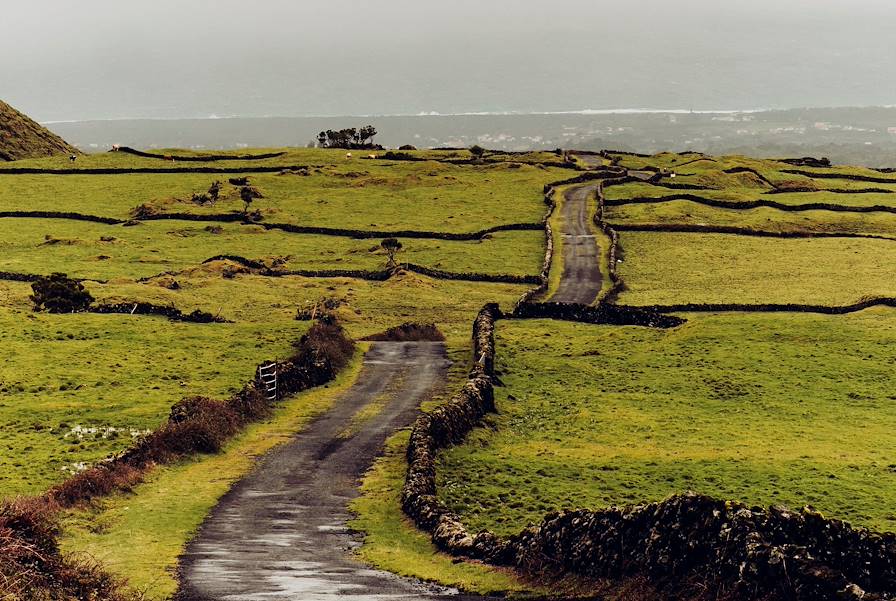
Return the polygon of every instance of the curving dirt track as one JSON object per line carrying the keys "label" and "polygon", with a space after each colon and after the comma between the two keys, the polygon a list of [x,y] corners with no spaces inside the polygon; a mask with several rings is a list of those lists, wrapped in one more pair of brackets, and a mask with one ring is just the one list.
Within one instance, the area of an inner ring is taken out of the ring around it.
{"label": "curving dirt track", "polygon": [[[412,422],[419,402],[444,381],[448,364],[443,342],[373,342],[357,382],[326,412],[290,442],[266,455],[249,475],[233,487],[210,514],[181,559],[179,600],[188,601],[321,600],[466,599],[451,590],[435,587],[368,568],[349,555],[358,542],[346,526],[349,502],[358,495],[358,481],[374,460],[388,435]],[[370,418],[359,422],[361,409]]]}
{"label": "curving dirt track", "polygon": [[583,185],[572,187],[565,192],[562,208],[562,275],[559,287],[549,300],[562,303],[592,304],[596,299],[602,287],[602,275],[600,269],[600,251],[592,226],[592,216],[589,210],[589,198],[595,194],[598,183],[594,182]]}

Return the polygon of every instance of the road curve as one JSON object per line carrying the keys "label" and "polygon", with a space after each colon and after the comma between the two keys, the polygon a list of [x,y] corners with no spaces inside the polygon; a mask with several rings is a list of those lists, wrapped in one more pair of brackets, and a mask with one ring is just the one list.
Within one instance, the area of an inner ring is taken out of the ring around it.
{"label": "road curve", "polygon": [[585,184],[566,189],[562,206],[562,244],[561,248],[562,272],[559,288],[549,299],[553,302],[591,304],[595,301],[601,289],[602,279],[600,268],[600,250],[592,226],[592,217],[589,207],[589,199],[595,194],[599,182]]}
{"label": "road curve", "polygon": [[334,407],[311,423],[307,429],[260,460],[251,473],[232,488],[209,515],[180,560],[181,600],[188,601],[371,600],[464,599],[450,591],[368,568],[350,556],[350,550],[359,544],[345,525],[350,516],[346,505],[358,495],[358,481],[374,460],[389,434],[411,422],[421,401],[445,379],[448,364],[443,343],[425,342],[373,342],[356,383],[338,399]]}

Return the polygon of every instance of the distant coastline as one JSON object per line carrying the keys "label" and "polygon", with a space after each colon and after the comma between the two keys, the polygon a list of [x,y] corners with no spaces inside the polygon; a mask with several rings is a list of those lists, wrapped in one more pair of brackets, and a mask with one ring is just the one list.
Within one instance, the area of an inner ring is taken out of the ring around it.
{"label": "distant coastline", "polygon": [[386,118],[498,116],[605,115],[673,114],[678,115],[690,114],[703,115],[754,114],[787,111],[797,111],[855,109],[895,109],[896,104],[884,105],[824,107],[754,108],[740,109],[694,109],[672,108],[630,108],[584,109],[544,111],[478,111],[456,112],[423,111],[415,113],[397,113],[342,115],[337,114],[329,115],[318,114],[308,115],[240,115],[236,114],[220,116],[216,115],[185,117],[120,117],[53,120],[39,121],[42,125],[74,123],[127,121],[178,121],[244,119],[285,119]]}

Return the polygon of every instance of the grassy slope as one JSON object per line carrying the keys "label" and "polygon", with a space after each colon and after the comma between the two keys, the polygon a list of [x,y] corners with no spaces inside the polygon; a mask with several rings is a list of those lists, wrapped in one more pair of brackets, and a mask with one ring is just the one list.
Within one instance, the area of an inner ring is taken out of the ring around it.
{"label": "grassy slope", "polygon": [[0,161],[12,161],[20,159],[35,157],[43,157],[48,155],[67,154],[78,151],[59,137],[25,115],[4,102],[0,101]]}
{"label": "grassy slope", "polygon": [[620,295],[619,302],[638,305],[707,302],[850,304],[866,296],[896,296],[896,243],[887,240],[855,239],[773,239],[717,234],[657,233],[624,232],[619,236],[625,259],[619,266],[619,272],[628,289]]}
{"label": "grassy slope", "polygon": [[895,528],[896,480],[887,444],[896,422],[889,407],[895,399],[889,382],[896,353],[896,313],[879,308],[840,318],[805,314],[688,316],[689,323],[675,330],[661,331],[629,327],[617,328],[551,321],[500,322],[498,335],[498,368],[507,387],[496,389],[499,414],[491,419],[495,428],[478,429],[466,443],[447,452],[439,463],[440,495],[475,530],[487,527],[508,535],[557,508],[593,507],[653,500],[688,489],[761,505],[782,503],[797,507],[809,502],[828,515],[886,531]]}

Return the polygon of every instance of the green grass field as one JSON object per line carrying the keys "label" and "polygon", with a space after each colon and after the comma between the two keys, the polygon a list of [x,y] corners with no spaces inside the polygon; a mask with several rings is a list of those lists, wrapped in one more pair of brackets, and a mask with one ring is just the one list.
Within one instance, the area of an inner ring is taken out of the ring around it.
{"label": "green grass field", "polygon": [[827,515],[881,530],[896,529],[896,476],[888,443],[896,423],[893,411],[892,366],[896,356],[896,311],[876,309],[846,316],[825,316],[798,314],[686,315],[690,322],[673,330],[599,326],[551,321],[498,322],[498,368],[506,386],[496,389],[498,414],[489,418],[492,427],[479,429],[462,445],[446,451],[438,467],[440,497],[465,520],[471,531],[487,528],[511,535],[554,509],[595,508],[664,498],[674,493],[690,490],[759,505],[781,503],[797,508],[810,503]]}
{"label": "green grass field", "polygon": [[830,305],[850,304],[867,297],[896,295],[896,242],[888,240],[836,238],[828,239],[774,239],[723,234],[624,232],[619,236],[625,259],[618,265],[618,272],[628,288],[619,296],[619,303],[640,305],[688,303],[800,303]]}
{"label": "green grass field", "polygon": [[[28,283],[0,281],[0,337],[3,343],[0,377],[0,425],[7,434],[0,466],[0,497],[40,493],[79,469],[127,447],[135,437],[163,423],[173,403],[190,394],[224,398],[241,387],[261,360],[285,356],[310,323],[295,320],[296,312],[326,298],[340,301],[336,313],[351,335],[359,338],[408,321],[434,322],[445,335],[460,374],[469,351],[469,323],[485,302],[498,301],[508,308],[529,286],[438,280],[403,272],[382,283],[346,278],[266,277],[249,273],[230,261],[202,262],[218,254],[238,255],[291,269],[383,269],[386,259],[378,240],[289,233],[243,224],[169,220],[143,222],[136,226],[106,225],[74,220],[12,217],[0,220],[4,229],[0,271],[46,274],[57,271],[92,280],[85,284],[98,302],[142,301],[210,312],[233,321],[225,324],[181,324],[158,317],[84,314],[52,315],[32,312]],[[485,157],[496,164],[456,166],[438,162],[345,161],[344,153],[298,150],[285,157],[244,164],[315,164],[308,175],[250,175],[266,197],[252,204],[270,221],[362,229],[417,229],[460,233],[512,222],[538,222],[543,215],[542,184],[568,175],[569,171],[535,166],[537,161],[556,160],[556,155]],[[221,453],[154,470],[133,492],[113,496],[66,516],[62,547],[69,553],[90,553],[151,598],[165,598],[174,591],[173,568],[180,550],[229,484],[251,469],[253,458],[299,431],[312,416],[328,407],[357,372],[357,364],[330,388],[309,391],[285,402],[269,421],[252,426]],[[228,213],[243,209],[230,185],[214,207],[199,207],[188,199],[225,175],[182,174],[104,175],[1,175],[0,210],[70,211],[125,219],[136,205],[148,204],[163,212]],[[541,231],[498,232],[474,241],[404,239],[397,260],[450,271],[533,275],[539,273],[545,247]],[[466,586],[485,591],[523,589],[512,576],[474,566],[456,567],[419,537],[409,536],[408,549],[429,549],[429,565]],[[173,163],[115,153],[78,158],[78,168],[169,166]],[[68,168],[67,160],[43,159],[11,164]],[[467,153],[435,153],[428,156],[467,158]],[[210,164],[225,167],[241,165],[240,161]],[[171,502],[187,495],[191,502]]]}
{"label": "green grass field", "polygon": [[[77,469],[127,447],[135,436],[162,423],[173,403],[187,395],[228,396],[250,378],[258,361],[289,354],[291,345],[309,325],[295,320],[296,310],[330,297],[343,303],[337,312],[352,335],[365,336],[409,320],[436,322],[455,349],[468,347],[468,322],[483,303],[493,300],[514,301],[527,287],[440,281],[406,273],[383,283],[348,279],[271,278],[243,273],[236,264],[202,262],[215,255],[230,254],[271,262],[278,260],[284,269],[382,269],[387,260],[377,240],[287,233],[249,225],[168,220],[146,222],[130,227],[61,219],[5,218],[0,271],[47,274],[58,271],[107,283],[86,282],[98,302],[145,301],[191,311],[198,308],[233,320],[232,324],[186,324],[155,317],[115,315],[46,315],[31,311],[28,283],[0,282],[0,320],[4,362],[0,374],[0,422],[7,434],[0,466],[0,495],[39,493]],[[432,228],[441,231],[481,229],[476,210],[493,215],[498,223],[541,219],[541,186],[558,172],[525,165],[512,169],[506,164],[461,167],[429,161],[388,164],[359,160],[349,165],[335,152],[290,150],[289,161],[321,163],[320,173],[309,177],[269,175],[270,181],[256,182],[268,197],[255,201],[264,212],[282,202],[304,215],[303,203],[316,208],[308,223],[364,227]],[[166,174],[57,176],[49,175],[3,175],[0,210],[64,210],[124,218],[133,206],[171,195],[202,191],[212,179],[208,175]],[[544,250],[541,232],[500,232],[470,243],[405,238],[398,260],[446,270],[525,275],[538,273]],[[171,163],[113,153],[80,157],[78,167],[137,167]],[[11,164],[57,166],[68,161],[51,158]],[[425,199],[435,207],[422,212],[417,205]],[[167,271],[175,275],[137,281]]]}
{"label": "green grass field", "polygon": [[[247,174],[251,182],[265,197],[254,201],[251,209],[260,211],[266,221],[314,226],[382,230],[408,229],[447,232],[469,232],[507,223],[537,223],[544,214],[541,187],[546,183],[570,176],[569,170],[518,163],[497,163],[478,166],[459,166],[434,161],[414,162],[394,162],[358,159],[346,162],[339,154],[324,150],[308,150],[301,153],[306,164],[315,163],[307,175]],[[158,213],[224,214],[243,210],[237,188],[227,183],[228,174],[182,174],[50,175],[0,175],[0,211],[28,210],[71,211],[127,220],[135,206],[147,205]],[[169,168],[171,163],[111,153],[84,158],[93,167],[120,166],[122,156],[126,158],[126,166],[145,166],[161,163]],[[205,193],[215,179],[224,183],[219,202],[212,205],[198,205],[190,200],[194,193]],[[232,168],[238,160],[210,164],[215,167]],[[279,159],[277,165],[293,164],[288,160]],[[41,159],[41,166],[53,159]]]}
{"label": "green grass field", "polygon": [[896,237],[896,214],[880,212],[862,213],[835,212],[823,210],[788,212],[766,207],[744,210],[709,207],[691,201],[677,200],[668,202],[647,204],[635,204],[605,207],[604,217],[609,223],[634,226],[652,224],[692,224],[714,226],[731,226],[769,232],[789,232],[871,234]]}
{"label": "green grass field", "polygon": [[[439,495],[471,528],[511,534],[555,509],[640,502],[692,490],[755,504],[814,505],[826,514],[880,530],[896,530],[894,464],[887,450],[894,426],[890,380],[896,355],[896,311],[879,308],[842,316],[802,314],[686,314],[689,323],[669,331],[536,320],[499,322],[497,416],[439,459]],[[530,286],[439,280],[403,272],[382,283],[349,278],[264,277],[228,261],[202,262],[216,254],[238,255],[291,269],[381,269],[387,261],[378,240],[290,233],[237,223],[161,219],[123,227],[65,219],[1,218],[0,271],[44,274],[59,271],[90,280],[84,284],[99,302],[148,302],[221,315],[233,323],[187,324],[149,316],[33,313],[27,283],[0,281],[0,426],[7,434],[0,462],[0,496],[39,493],[81,467],[127,447],[132,436],[161,424],[174,402],[187,395],[227,396],[249,379],[260,360],[286,356],[309,324],[294,317],[323,298],[338,300],[336,314],[351,336],[359,338],[408,321],[435,323],[445,335],[452,366],[447,388],[423,407],[429,410],[460,386],[469,366],[471,321],[483,303],[498,302],[507,310]],[[554,153],[486,154],[483,165],[451,165],[444,160],[469,159],[467,151],[412,151],[427,161],[346,158],[344,151],[285,149],[285,156],[257,161],[175,162],[110,153],[80,157],[75,169],[304,166],[303,174],[249,174],[264,196],[253,203],[265,222],[358,229],[469,232],[508,223],[539,223],[545,212],[542,186],[575,173],[539,164],[560,160]],[[731,235],[622,232],[619,273],[627,285],[617,302],[636,305],[712,302],[848,304],[870,296],[896,295],[896,241],[843,238],[783,239]],[[283,401],[271,418],[248,428],[220,453],[157,469],[134,489],[65,515],[63,550],[91,554],[154,600],[173,593],[176,557],[214,503],[266,450],[298,433],[314,415],[327,409],[358,372],[358,356],[336,382]],[[0,175],[0,210],[70,211],[127,220],[140,204],[158,213],[229,214],[243,210],[235,187],[226,184],[217,204],[200,206],[189,200],[229,174]],[[510,573],[470,563],[453,563],[403,517],[397,502],[406,467],[403,450],[408,433],[398,432],[364,480],[353,526],[367,533],[361,557],[379,567],[476,591],[521,593],[529,588]],[[698,195],[738,201],[763,198],[784,203],[829,202],[845,205],[896,204],[896,194],[840,194],[829,190],[896,186],[786,174],[787,163],[732,157],[663,154],[648,158],[623,156],[623,166],[674,169],[677,182],[701,185]],[[609,223],[730,225],[768,231],[846,232],[896,235],[896,214],[717,209],[680,201],[606,208]],[[398,260],[449,271],[537,275],[545,252],[542,231],[501,232],[470,242],[404,238]],[[643,184],[608,187],[608,198],[665,195],[679,191]],[[12,167],[72,168],[64,157],[14,162]],[[777,186],[815,186],[816,192],[773,194],[763,178]],[[563,249],[559,213],[554,217],[556,261]],[[837,174],[882,175],[862,168],[835,167]],[[723,172],[732,167],[747,167],[761,174]],[[549,284],[560,283],[557,262]]]}
{"label": "green grass field", "polygon": [[[257,225],[225,224],[207,224],[173,220],[149,221],[133,227],[59,219],[17,218],[5,220],[13,225],[0,244],[0,271],[48,274],[60,270],[74,277],[104,280],[145,278],[165,272],[178,272],[198,265],[208,258],[219,255],[234,255],[278,264],[280,268],[290,270],[346,269],[382,270],[388,261],[380,246],[380,239],[353,239],[348,237],[291,233],[265,229]],[[539,231],[510,231],[489,234],[483,240],[455,241],[427,239],[399,239],[403,246],[395,260],[456,272],[478,272],[494,274],[534,275],[540,272],[543,255],[543,233]]]}
{"label": "green grass field", "polygon": [[58,315],[38,314],[2,307],[0,313],[0,427],[4,432],[4,452],[0,457],[0,495],[36,494],[88,464],[128,447],[135,436],[158,426],[167,416],[171,404],[183,396],[197,395],[225,397],[238,390],[252,375],[257,358],[283,356],[289,352],[289,342],[302,335],[308,324],[295,321],[273,325],[251,324],[204,324],[172,323],[162,318],[113,315]]}

